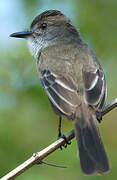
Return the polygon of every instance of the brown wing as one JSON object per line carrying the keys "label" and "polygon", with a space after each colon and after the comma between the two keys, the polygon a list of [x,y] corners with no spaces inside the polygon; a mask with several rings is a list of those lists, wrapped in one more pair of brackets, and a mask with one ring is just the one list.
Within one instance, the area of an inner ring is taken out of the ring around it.
{"label": "brown wing", "polygon": [[75,110],[75,109],[78,105],[78,101],[77,88],[74,83],[71,77],[67,74],[63,74],[59,75],[60,74],[53,73],[47,70],[45,70],[41,73],[41,77],[40,77],[43,88],[45,89],[49,99],[52,105],[52,106],[57,113],[58,111],[62,114],[68,117],[71,117]]}
{"label": "brown wing", "polygon": [[89,105],[93,106],[97,111],[102,111],[104,107],[105,103],[106,95],[106,84],[104,72],[100,69],[96,69],[96,71],[94,72],[89,72],[83,71],[84,86],[85,92],[85,98]]}

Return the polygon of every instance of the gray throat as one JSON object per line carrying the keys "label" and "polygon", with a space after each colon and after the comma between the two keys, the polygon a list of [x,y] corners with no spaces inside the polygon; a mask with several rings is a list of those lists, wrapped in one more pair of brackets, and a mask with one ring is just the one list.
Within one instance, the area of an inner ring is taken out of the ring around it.
{"label": "gray throat", "polygon": [[42,38],[34,38],[30,37],[26,40],[28,40],[28,46],[30,51],[32,55],[33,56],[37,59],[39,55],[39,54],[42,50],[50,45],[50,42],[48,41],[46,41]]}

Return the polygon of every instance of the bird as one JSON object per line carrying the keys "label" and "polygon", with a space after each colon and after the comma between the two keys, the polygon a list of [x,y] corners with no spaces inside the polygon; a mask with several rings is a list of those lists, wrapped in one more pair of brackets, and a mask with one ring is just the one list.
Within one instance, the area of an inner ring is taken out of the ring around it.
{"label": "bird", "polygon": [[75,131],[75,135],[78,148],[80,163],[81,168],[83,173],[88,175],[97,174],[102,174],[108,172],[110,168],[108,158],[105,151],[100,135],[97,123],[101,121],[102,117],[101,113],[105,107],[107,94],[106,81],[104,72],[94,52],[90,46],[82,39],[79,31],[72,23],[70,19],[59,10],[46,10],[34,18],[28,30],[14,33],[9,36],[19,38],[24,38],[27,40],[29,49],[32,55],[35,57],[36,61],[37,70],[39,74],[42,86],[46,92],[52,108],[59,118],[60,123],[59,126],[59,138],[61,135],[61,118],[63,117],[68,120],[72,121],[74,126]]}

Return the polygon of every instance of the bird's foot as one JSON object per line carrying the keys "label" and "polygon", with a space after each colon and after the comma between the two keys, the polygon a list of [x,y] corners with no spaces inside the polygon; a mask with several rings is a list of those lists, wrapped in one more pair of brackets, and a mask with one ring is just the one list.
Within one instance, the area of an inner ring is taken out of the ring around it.
{"label": "bird's foot", "polygon": [[66,136],[63,134],[59,134],[58,139],[61,138],[63,138],[65,142],[65,144],[61,146],[60,147],[61,150],[64,148],[62,147],[66,148],[68,147],[66,146],[71,144],[71,142],[67,140]]}
{"label": "bird's foot", "polygon": [[101,123],[102,119],[102,112],[97,111],[96,113],[96,117],[99,123]]}

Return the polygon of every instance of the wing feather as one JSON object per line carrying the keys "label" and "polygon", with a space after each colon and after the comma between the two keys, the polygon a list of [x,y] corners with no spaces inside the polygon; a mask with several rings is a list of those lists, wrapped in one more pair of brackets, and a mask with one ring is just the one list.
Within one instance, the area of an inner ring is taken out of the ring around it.
{"label": "wing feather", "polygon": [[53,107],[55,107],[63,114],[67,116],[71,116],[73,113],[75,109],[78,105],[78,99],[77,88],[74,83],[73,79],[67,74],[60,74],[62,75],[56,74],[47,70],[44,70],[41,74],[41,82],[43,86],[43,87],[46,91],[49,99],[51,103],[52,105],[53,103]]}
{"label": "wing feather", "polygon": [[93,106],[97,111],[102,111],[103,107],[105,106],[106,92],[106,85],[104,72],[100,69],[96,69],[96,71],[95,72],[91,72],[83,71],[84,88],[85,90],[85,98],[89,105]]}

